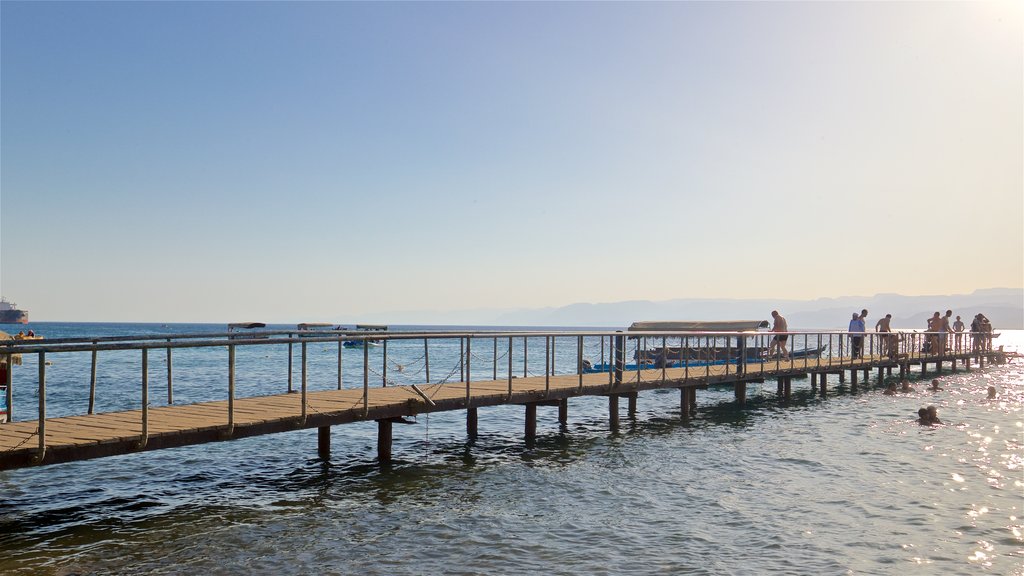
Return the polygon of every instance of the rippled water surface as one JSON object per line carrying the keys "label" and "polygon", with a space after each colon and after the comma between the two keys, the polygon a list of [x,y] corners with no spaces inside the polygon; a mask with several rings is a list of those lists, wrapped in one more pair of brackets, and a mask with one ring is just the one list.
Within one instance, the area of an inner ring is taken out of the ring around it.
{"label": "rippled water surface", "polygon": [[[941,392],[926,391],[925,381],[915,381],[916,392],[886,397],[877,389],[812,398],[808,380],[794,380],[795,397],[788,405],[776,400],[774,381],[754,389],[745,409],[734,406],[729,388],[698,392],[699,412],[689,423],[681,422],[677,392],[643,392],[635,420],[623,417],[619,431],[608,430],[606,401],[600,398],[571,399],[568,426],[558,427],[556,408],[539,408],[537,443],[524,444],[522,407],[481,408],[478,439],[467,442],[463,412],[420,415],[415,425],[395,427],[394,465],[382,470],[375,462],[376,425],[364,423],[334,427],[331,461],[316,458],[316,431],[304,431],[32,469],[0,473],[0,573],[9,574],[272,574],[503,574],[540,572],[551,574],[1024,574],[1024,450],[1024,364],[943,375]],[[936,404],[944,425],[925,428],[914,423],[918,407]],[[53,410],[80,413],[80,393],[72,388]],[[187,396],[188,360],[174,358]],[[1004,332],[1001,343],[1011,347],[1024,340],[1018,332]],[[1001,391],[996,401],[984,399],[990,384]],[[118,394],[116,377],[108,376],[109,395]]]}

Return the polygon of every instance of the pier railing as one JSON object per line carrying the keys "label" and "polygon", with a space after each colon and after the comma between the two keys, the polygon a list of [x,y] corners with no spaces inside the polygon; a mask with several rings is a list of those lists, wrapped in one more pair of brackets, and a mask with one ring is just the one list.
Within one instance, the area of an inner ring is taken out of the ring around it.
{"label": "pier railing", "polygon": [[[368,412],[371,381],[383,386],[406,383],[429,403],[429,395],[417,386],[459,382],[465,385],[467,406],[474,381],[507,381],[510,395],[515,377],[544,376],[546,392],[554,375],[577,374],[581,390],[585,373],[607,373],[609,384],[644,381],[644,374],[669,381],[668,368],[683,369],[681,380],[720,378],[741,381],[753,367],[781,370],[799,358],[801,370],[810,372],[849,369],[869,358],[876,366],[983,354],[992,348],[992,334],[980,333],[875,332],[856,334],[834,331],[772,333],[699,332],[550,331],[378,332],[272,330],[255,332],[197,333],[141,336],[78,338],[0,342],[0,355],[8,421],[14,421],[15,380],[12,367],[14,357],[35,357],[38,373],[35,385],[40,459],[45,452],[47,409],[47,367],[51,356],[77,353],[91,355],[87,414],[95,414],[100,354],[138,352],[138,383],[142,431],[140,447],[147,442],[149,423],[151,354],[163,352],[165,362],[167,404],[174,404],[173,353],[185,349],[200,352],[227,351],[225,368],[228,430],[234,426],[236,390],[236,350],[263,347],[287,347],[286,391],[301,394],[301,419],[306,418],[311,346],[337,345],[336,388],[344,389],[344,359],[355,354],[360,363],[363,411]],[[401,346],[406,353],[422,344],[420,380],[400,382],[389,376],[389,346]],[[788,355],[772,348],[773,338],[785,335]],[[299,383],[297,391],[293,380],[296,348],[299,356]],[[431,351],[435,351],[434,379],[431,374]],[[267,387],[266,394],[281,393]]]}

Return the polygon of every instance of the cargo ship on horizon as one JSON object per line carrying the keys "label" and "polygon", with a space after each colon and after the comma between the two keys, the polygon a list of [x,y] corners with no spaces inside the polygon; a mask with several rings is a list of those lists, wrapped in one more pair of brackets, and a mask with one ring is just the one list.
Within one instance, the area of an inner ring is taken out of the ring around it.
{"label": "cargo ship on horizon", "polygon": [[17,308],[15,303],[9,301],[4,298],[0,297],[0,324],[24,324],[28,323],[28,312]]}

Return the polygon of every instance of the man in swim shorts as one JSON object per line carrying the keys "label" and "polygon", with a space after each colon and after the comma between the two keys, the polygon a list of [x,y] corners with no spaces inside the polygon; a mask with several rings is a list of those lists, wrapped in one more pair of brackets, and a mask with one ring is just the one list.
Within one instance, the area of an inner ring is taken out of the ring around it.
{"label": "man in swim shorts", "polygon": [[772,339],[768,354],[770,355],[777,352],[783,357],[788,357],[789,353],[786,347],[788,336],[785,332],[788,332],[788,324],[785,318],[774,309],[771,314],[774,320],[772,328],[772,332],[776,333]]}

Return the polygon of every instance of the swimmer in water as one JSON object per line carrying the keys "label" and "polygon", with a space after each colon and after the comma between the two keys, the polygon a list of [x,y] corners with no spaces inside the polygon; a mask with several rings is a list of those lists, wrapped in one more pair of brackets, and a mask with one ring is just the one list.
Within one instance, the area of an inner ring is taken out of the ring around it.
{"label": "swimmer in water", "polygon": [[933,405],[929,405],[926,409],[927,416],[930,424],[942,424],[942,423],[937,414],[937,408]]}
{"label": "swimmer in water", "polygon": [[897,391],[895,383],[890,383],[887,387],[883,393],[885,395],[895,395]]}
{"label": "swimmer in water", "polygon": [[918,410],[918,414],[919,418],[918,417],[917,423],[921,425],[930,425],[930,422],[927,408],[923,407]]}
{"label": "swimmer in water", "polygon": [[937,379],[933,379],[931,383],[931,390],[934,391],[938,391],[943,390],[939,385],[939,380]]}
{"label": "swimmer in water", "polygon": [[914,388],[910,386],[910,384],[909,380],[904,379],[901,383],[901,387],[900,391],[903,392],[915,392]]}
{"label": "swimmer in water", "polygon": [[987,390],[987,398],[990,399],[995,399],[997,396],[997,391],[996,387],[992,386],[989,386]]}

